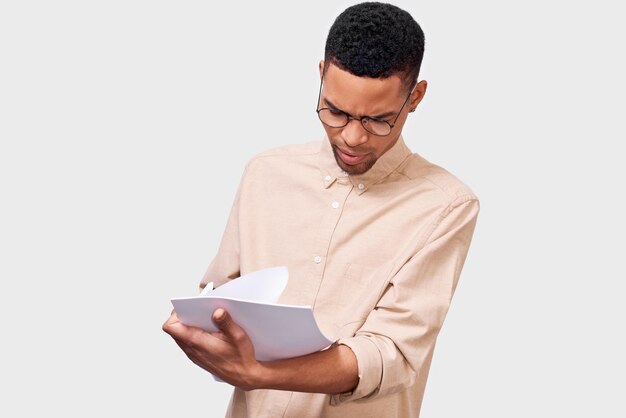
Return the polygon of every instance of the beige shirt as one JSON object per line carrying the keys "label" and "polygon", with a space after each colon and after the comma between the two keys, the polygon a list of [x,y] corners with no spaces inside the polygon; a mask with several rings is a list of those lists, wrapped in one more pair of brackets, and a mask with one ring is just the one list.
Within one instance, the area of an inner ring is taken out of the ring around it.
{"label": "beige shirt", "polygon": [[246,273],[273,266],[286,265],[289,271],[289,282],[280,299],[280,303],[312,306],[318,325],[326,336],[350,347],[358,360],[359,384],[352,392],[338,395],[315,394],[270,390],[234,391],[227,417],[418,417],[436,339],[445,317],[467,254],[479,210],[479,202],[470,189],[448,172],[410,151],[401,137],[365,174],[349,176],[336,165],[328,140],[279,148],[259,155],[248,163],[235,200],[219,250],[201,282],[201,288],[211,280],[217,285]]}

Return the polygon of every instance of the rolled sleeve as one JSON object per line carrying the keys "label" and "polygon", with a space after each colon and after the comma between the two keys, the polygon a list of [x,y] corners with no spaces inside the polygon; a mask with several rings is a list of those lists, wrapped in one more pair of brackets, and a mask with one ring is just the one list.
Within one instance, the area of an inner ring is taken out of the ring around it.
{"label": "rolled sleeve", "polygon": [[407,389],[415,383],[417,377],[428,371],[437,336],[445,318],[467,254],[477,219],[479,205],[475,197],[462,197],[443,210],[425,242],[392,276],[389,285],[374,309],[354,336],[338,340],[338,344],[343,344],[351,348],[358,362],[359,383],[352,392],[332,396],[330,403],[334,405],[365,398],[370,399]]}
{"label": "rolled sleeve", "polygon": [[353,391],[346,393],[332,395],[331,400],[331,405],[336,405],[353,400],[363,398],[374,392],[379,386],[382,375],[382,359],[378,348],[374,342],[368,339],[360,338],[345,338],[337,341],[337,344],[342,344],[348,346],[353,352],[357,360],[359,383]]}

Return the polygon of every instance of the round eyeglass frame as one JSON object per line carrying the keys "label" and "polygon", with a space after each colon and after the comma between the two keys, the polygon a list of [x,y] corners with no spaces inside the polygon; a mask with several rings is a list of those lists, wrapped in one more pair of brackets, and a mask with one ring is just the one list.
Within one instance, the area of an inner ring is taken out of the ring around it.
{"label": "round eyeglass frame", "polygon": [[[351,120],[355,120],[359,121],[363,128],[368,132],[376,136],[388,136],[391,132],[396,123],[396,122],[414,90],[415,86],[410,91],[392,123],[385,120],[367,116],[363,116],[359,118],[353,116],[343,111],[326,107],[320,109],[321,93],[323,85],[323,75],[320,82],[316,112],[320,120],[323,124],[332,128],[342,128],[348,125]],[[346,118],[345,124],[338,126],[331,125],[325,122],[320,115],[320,112],[326,110],[343,114]],[[389,131],[385,134],[379,134],[371,131],[363,122],[365,120],[370,120],[376,122],[383,122],[389,126]]]}

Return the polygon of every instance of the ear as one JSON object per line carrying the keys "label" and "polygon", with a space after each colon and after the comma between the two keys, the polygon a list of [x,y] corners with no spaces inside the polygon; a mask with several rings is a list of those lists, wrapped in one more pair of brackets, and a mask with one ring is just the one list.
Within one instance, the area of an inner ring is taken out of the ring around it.
{"label": "ear", "polygon": [[411,96],[409,108],[411,112],[415,110],[423,98],[426,92],[427,88],[427,81],[422,79],[416,86]]}
{"label": "ear", "polygon": [[324,66],[325,61],[323,60],[321,60],[319,64],[319,68],[320,80],[323,76]]}

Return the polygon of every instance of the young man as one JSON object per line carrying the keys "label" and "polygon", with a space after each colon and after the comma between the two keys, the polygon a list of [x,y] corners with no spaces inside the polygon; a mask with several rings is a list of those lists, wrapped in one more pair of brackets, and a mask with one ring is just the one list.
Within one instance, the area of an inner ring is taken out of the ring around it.
{"label": "young man", "polygon": [[453,295],[471,240],[479,208],[477,197],[453,175],[408,150],[400,133],[409,113],[414,111],[426,93],[427,81],[416,82],[424,50],[423,31],[407,12],[385,3],[362,3],[346,9],[333,24],[328,35],[324,60],[320,62],[320,91],[316,110],[328,136],[323,141],[274,149],[252,159],[247,166],[218,252],[201,283],[201,288],[211,280],[218,285],[248,272],[279,265],[289,266],[289,282],[280,303],[312,306],[319,326],[328,337],[337,341],[331,348],[306,356],[281,361],[259,362],[254,359],[254,349],[245,332],[220,308],[212,316],[222,332],[213,334],[181,325],[174,312],[164,326],[193,362],[235,386],[227,416],[240,417],[418,417],[435,342]]}

